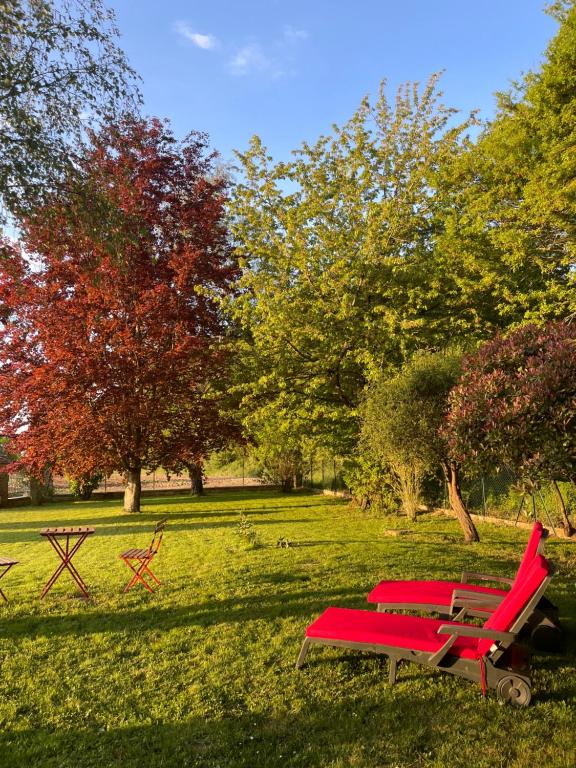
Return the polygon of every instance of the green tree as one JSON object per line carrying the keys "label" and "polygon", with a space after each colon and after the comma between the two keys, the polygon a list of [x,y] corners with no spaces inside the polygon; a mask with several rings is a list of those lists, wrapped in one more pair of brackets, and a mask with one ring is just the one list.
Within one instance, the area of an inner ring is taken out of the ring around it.
{"label": "green tree", "polygon": [[383,464],[389,466],[395,476],[406,513],[411,517],[415,516],[424,474],[442,468],[447,484],[450,504],[462,528],[466,542],[479,541],[478,533],[462,499],[459,482],[460,466],[449,454],[447,442],[442,431],[448,409],[448,394],[458,380],[461,370],[461,353],[454,351],[416,354],[394,377],[382,376],[369,390],[364,409],[361,436],[361,447]]}
{"label": "green tree", "polygon": [[253,452],[260,466],[260,470],[266,479],[281,486],[283,491],[290,491],[295,487],[301,487],[304,467],[303,456],[304,436],[308,427],[290,408],[275,402],[266,407],[262,407],[245,418],[245,426],[253,445]]}
{"label": "green tree", "polygon": [[[502,327],[521,324],[527,320],[563,318],[576,312],[576,152],[576,8],[574,2],[554,3],[551,10],[560,23],[559,31],[549,45],[540,70],[528,74],[508,92],[499,94],[497,117],[485,127],[478,140],[453,168],[456,192],[446,228],[447,238],[451,241],[455,268],[454,278],[462,292],[473,298],[479,291],[499,297],[498,310],[503,319]],[[460,274],[458,263],[471,266]],[[474,263],[478,274],[474,279]]]}
{"label": "green tree", "polygon": [[113,119],[126,104],[138,101],[135,76],[117,42],[118,34],[113,13],[98,0],[3,0],[0,6],[0,201],[9,212],[20,212],[50,189],[73,167],[73,140],[82,137],[84,121],[93,127],[101,114]]}
{"label": "green tree", "polygon": [[454,335],[476,333],[479,325],[477,312],[461,303],[444,263],[436,257],[435,246],[450,198],[444,187],[442,168],[462,152],[462,138],[469,121],[454,126],[453,111],[440,105],[436,77],[424,89],[409,85],[399,91],[394,106],[389,105],[383,87],[374,106],[366,98],[352,119],[312,145],[304,144],[289,163],[275,163],[255,136],[248,151],[239,155],[243,175],[231,205],[232,229],[244,267],[240,295],[232,307],[245,333],[241,354],[246,379],[245,405],[251,412],[265,403],[291,401],[291,407],[308,420],[308,428],[332,444],[335,453],[348,454],[357,436],[357,407],[365,384],[383,369],[399,365],[405,357],[420,348],[441,345]]}
{"label": "green tree", "polygon": [[68,483],[70,491],[74,498],[80,500],[90,500],[94,491],[96,490],[103,479],[103,475],[97,472],[93,474],[87,474],[76,477],[72,477],[68,478]]}

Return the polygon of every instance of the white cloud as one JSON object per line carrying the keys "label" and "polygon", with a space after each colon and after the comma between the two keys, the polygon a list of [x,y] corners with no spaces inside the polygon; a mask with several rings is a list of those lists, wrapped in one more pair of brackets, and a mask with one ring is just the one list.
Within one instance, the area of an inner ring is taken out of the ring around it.
{"label": "white cloud", "polygon": [[256,43],[252,43],[239,49],[229,62],[230,71],[237,76],[244,76],[252,74],[264,74],[274,77],[278,77],[282,75],[283,71],[276,61],[265,54],[260,45]]}
{"label": "white cloud", "polygon": [[212,34],[202,34],[193,30],[189,23],[184,21],[179,21],[175,23],[175,28],[178,34],[195,45],[195,46],[204,50],[214,50],[218,45],[218,41]]}
{"label": "white cloud", "polygon": [[218,50],[228,59],[227,63],[228,71],[236,77],[243,77],[253,75],[258,75],[274,79],[294,73],[293,60],[296,54],[296,49],[301,43],[309,38],[309,34],[306,30],[288,26],[284,27],[281,34],[267,45],[263,45],[256,41],[248,42],[240,47],[220,42],[214,35],[201,33],[195,30],[189,22],[184,20],[180,20],[174,23],[174,30],[186,41],[203,50],[210,51]]}
{"label": "white cloud", "polygon": [[285,42],[291,44],[295,44],[305,40],[309,38],[309,34],[306,30],[300,29],[295,28],[290,26],[285,26],[283,33],[283,37]]}

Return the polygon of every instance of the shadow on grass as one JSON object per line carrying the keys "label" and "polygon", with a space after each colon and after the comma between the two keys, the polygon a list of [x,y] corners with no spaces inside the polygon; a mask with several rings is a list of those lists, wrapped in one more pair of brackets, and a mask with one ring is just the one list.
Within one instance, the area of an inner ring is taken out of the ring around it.
{"label": "shadow on grass", "polygon": [[92,609],[88,605],[85,612],[62,616],[40,615],[13,618],[0,624],[0,637],[7,639],[50,637],[68,635],[78,636],[106,632],[137,632],[164,631],[184,626],[199,626],[204,627],[257,620],[302,616],[307,618],[320,613],[328,606],[335,603],[342,606],[357,607],[363,604],[364,595],[358,590],[342,588],[330,590],[294,592],[268,596],[261,595],[213,600],[185,606],[163,608],[156,605],[148,607],[137,606],[132,610],[123,610],[104,612]]}
{"label": "shadow on grass", "polygon": [[[288,672],[300,676],[303,699],[297,712],[287,708],[268,712],[264,701],[256,707],[247,692],[230,690],[225,687],[203,689],[202,713],[186,711],[185,704],[176,722],[152,715],[136,694],[128,726],[103,727],[95,706],[87,714],[82,727],[4,729],[0,735],[0,753],[8,757],[11,768],[38,766],[42,768],[116,768],[179,768],[186,765],[207,768],[325,768],[329,766],[452,766],[473,765],[479,768],[492,768],[496,765],[534,765],[546,762],[546,735],[537,743],[530,736],[538,721],[537,704],[520,713],[497,705],[492,694],[485,702],[469,683],[457,680],[449,683],[439,675],[421,676],[416,686],[400,679],[393,693],[386,683],[374,682],[374,660],[355,661],[357,673],[368,675],[370,682],[364,690],[342,694],[341,685],[332,680],[328,685],[334,689],[334,698],[329,702],[316,688],[317,671]],[[574,738],[565,722],[555,740],[555,765],[572,765]],[[35,715],[24,705],[20,705],[24,716]],[[487,732],[479,736],[478,727],[483,721]],[[567,683],[562,691],[567,697],[572,692]],[[455,733],[454,717],[458,718],[457,737]],[[470,694],[465,701],[462,695],[465,688]],[[145,722],[133,724],[138,717]]]}
{"label": "shadow on grass", "polygon": [[[123,536],[132,535],[140,541],[141,546],[147,545],[152,535],[154,522],[159,518],[155,516],[148,521],[140,517],[136,520],[132,518],[122,518],[118,521],[114,518],[75,520],[71,524],[69,520],[51,521],[48,525],[29,526],[14,530],[12,526],[0,527],[0,534],[3,544],[22,542],[35,542],[40,540],[40,530],[45,527],[78,526],[95,526],[95,536]],[[238,522],[238,518],[234,517],[230,520],[213,522],[209,519],[211,515],[194,516],[183,513],[169,517],[165,533],[166,538],[172,533],[223,528],[234,529]],[[287,526],[315,522],[313,518],[291,518],[282,523]],[[255,520],[251,521],[255,527],[265,526],[277,524],[275,519],[269,520]],[[213,517],[230,517],[216,512]],[[196,518],[208,518],[204,523]],[[136,541],[135,546],[140,545]]]}
{"label": "shadow on grass", "polygon": [[[0,533],[27,529],[32,535],[45,527],[94,525],[99,527],[106,526],[139,529],[153,524],[158,520],[160,515],[167,517],[169,525],[177,520],[191,520],[221,518],[231,518],[231,522],[242,513],[249,517],[285,514],[287,510],[313,508],[319,505],[314,503],[277,505],[272,506],[226,507],[217,511],[209,509],[182,509],[183,503],[192,503],[190,498],[180,497],[176,499],[170,499],[170,505],[180,507],[174,511],[169,510],[144,510],[136,514],[128,514],[119,509],[116,514],[104,517],[95,514],[79,517],[80,511],[85,512],[81,505],[72,503],[63,509],[60,505],[38,507],[47,513],[45,520],[32,521],[28,520],[4,522],[0,513]],[[93,504],[86,502],[96,512],[110,506],[108,502],[101,502]],[[165,506],[163,499],[156,499],[152,502]],[[238,504],[238,498],[229,501]],[[290,520],[286,523],[300,522]]]}
{"label": "shadow on grass", "polygon": [[[150,768],[192,766],[207,768],[268,768],[298,766],[323,766],[337,764],[355,742],[364,743],[371,753],[378,750],[381,760],[390,755],[391,749],[387,742],[393,735],[390,726],[376,733],[366,732],[365,718],[351,718],[351,706],[365,714],[367,707],[349,701],[309,707],[304,711],[273,716],[258,712],[235,711],[233,702],[220,692],[211,691],[205,706],[207,711],[205,716],[184,716],[180,722],[161,722],[104,729],[91,722],[82,728],[55,731],[44,727],[19,731],[3,731],[0,735],[0,752],[9,756],[12,768],[35,765],[44,768],[95,767]],[[404,755],[416,754],[417,748],[422,746],[421,738],[407,737],[414,745],[403,743]],[[394,723],[406,704],[394,707]]]}
{"label": "shadow on grass", "polygon": [[334,500],[308,492],[293,494],[287,494],[280,491],[266,491],[254,490],[222,492],[211,492],[209,488],[204,496],[191,496],[184,493],[174,497],[170,496],[146,497],[142,499],[142,506],[144,510],[150,506],[162,506],[184,502],[194,505],[201,505],[235,503],[241,502],[246,503],[259,503],[263,500],[272,500],[277,504],[281,501],[292,508],[310,504],[310,499],[314,498],[318,499],[316,506],[320,503],[327,506],[337,503],[342,504],[342,500]]}

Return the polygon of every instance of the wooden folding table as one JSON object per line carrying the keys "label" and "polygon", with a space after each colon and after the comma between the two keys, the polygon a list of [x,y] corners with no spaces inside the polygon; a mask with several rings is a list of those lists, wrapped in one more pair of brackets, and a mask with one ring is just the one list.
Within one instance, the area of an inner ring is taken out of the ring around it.
{"label": "wooden folding table", "polygon": [[48,539],[62,561],[45,586],[40,597],[44,597],[55,583],[62,572],[67,569],[70,573],[82,592],[85,598],[89,598],[87,587],[73,564],[72,559],[88,536],[92,535],[96,530],[92,527],[61,527],[59,528],[45,528],[40,531],[40,535]]}
{"label": "wooden folding table", "polygon": [[[8,558],[4,558],[0,557],[0,580],[9,571],[12,566],[18,563],[18,561]],[[8,600],[1,588],[0,590],[0,596],[6,603]]]}

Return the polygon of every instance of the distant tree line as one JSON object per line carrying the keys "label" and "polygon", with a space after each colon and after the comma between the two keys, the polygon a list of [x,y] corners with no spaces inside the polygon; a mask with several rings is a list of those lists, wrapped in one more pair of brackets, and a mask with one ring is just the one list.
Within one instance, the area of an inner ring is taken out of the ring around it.
{"label": "distant tree line", "polygon": [[[568,373],[574,369],[576,173],[576,8],[573,1],[552,4],[559,26],[540,69],[500,96],[495,118],[479,126],[475,113],[461,119],[442,103],[436,75],[424,86],[404,85],[390,101],[384,82],[375,101],[365,98],[351,119],[311,144],[303,144],[288,162],[275,162],[257,136],[239,156],[236,179],[223,172],[204,134],[193,132],[179,143],[165,123],[139,116],[137,78],[118,46],[113,14],[99,2],[9,0],[0,10],[0,43],[10,54],[0,73],[0,194],[5,213],[20,230],[20,242],[2,240],[0,259],[0,428],[18,465],[40,479],[48,469],[65,472],[87,489],[95,476],[119,470],[127,476],[125,510],[140,509],[140,473],[144,467],[189,473],[193,489],[201,493],[204,458],[234,439],[252,447],[268,475],[288,488],[301,482],[305,458],[317,452],[346,458],[348,483],[361,505],[374,504],[390,488],[410,517],[418,511],[426,481],[442,476],[467,541],[479,538],[460,491],[461,472],[507,464],[529,483],[574,481],[575,400]],[[94,115],[92,131],[84,128],[85,113]],[[561,513],[567,532],[572,528],[565,506]]]}

